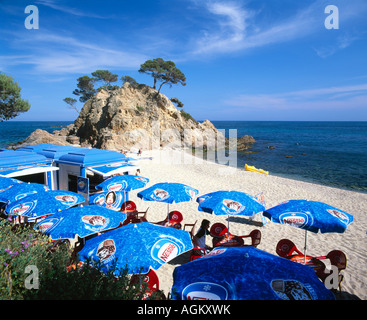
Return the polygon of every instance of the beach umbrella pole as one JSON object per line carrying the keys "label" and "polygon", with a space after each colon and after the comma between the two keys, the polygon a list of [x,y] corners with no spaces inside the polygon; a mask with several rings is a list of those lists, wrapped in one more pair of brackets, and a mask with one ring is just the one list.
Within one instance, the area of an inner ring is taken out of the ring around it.
{"label": "beach umbrella pole", "polygon": [[305,239],[304,254],[304,265],[306,265],[306,257],[307,243],[307,230],[305,230]]}

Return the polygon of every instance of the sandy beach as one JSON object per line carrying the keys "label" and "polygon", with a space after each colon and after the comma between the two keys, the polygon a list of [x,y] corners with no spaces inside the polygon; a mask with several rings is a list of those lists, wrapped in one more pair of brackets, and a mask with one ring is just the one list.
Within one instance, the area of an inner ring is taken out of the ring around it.
{"label": "sandy beach", "polygon": [[[353,215],[355,220],[349,225],[346,232],[342,234],[334,233],[318,234],[307,232],[307,254],[315,256],[325,255],[332,250],[341,250],[347,255],[347,268],[343,271],[344,279],[342,283],[342,299],[367,299],[367,260],[366,256],[367,218],[366,214],[367,202],[367,194],[355,192],[283,178],[271,175],[266,175],[233,168],[200,159],[192,156],[183,151],[144,151],[139,162],[141,169],[141,175],[150,179],[148,186],[161,182],[175,182],[187,184],[199,190],[199,195],[220,190],[234,190],[241,191],[254,195],[264,192],[267,209],[285,200],[296,199],[304,199],[324,202],[341,209]],[[301,251],[303,251],[305,234],[304,230],[278,224],[269,221],[263,226],[260,216],[257,216],[252,220],[247,217],[229,217],[231,234],[240,235],[247,234],[257,227],[262,233],[262,238],[259,249],[275,254],[276,245],[283,237],[292,240]],[[220,222],[228,224],[228,216],[217,216],[198,211],[196,200],[189,202],[170,205],[169,210],[178,210],[184,215],[183,224],[189,224],[197,222],[195,230],[197,230],[202,219],[209,219],[211,223]],[[136,195],[139,190],[130,192],[130,200],[135,201],[139,210],[144,210],[149,207],[148,216],[148,222],[154,222],[161,221],[167,216],[167,203],[147,202],[139,199]],[[173,283],[172,273],[175,267],[189,260],[188,254],[184,254],[162,266],[157,272],[161,288],[167,296]],[[207,245],[211,245],[211,237],[207,237]]]}

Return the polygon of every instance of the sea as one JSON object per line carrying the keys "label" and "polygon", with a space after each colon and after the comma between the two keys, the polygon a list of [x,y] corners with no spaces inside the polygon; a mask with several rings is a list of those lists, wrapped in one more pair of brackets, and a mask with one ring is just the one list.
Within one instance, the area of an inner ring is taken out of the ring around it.
{"label": "sea", "polygon": [[[359,192],[367,193],[367,122],[316,122],[302,121],[298,122],[288,121],[212,121],[216,128],[224,130],[225,134],[229,135],[230,129],[235,129],[237,136],[250,135],[256,140],[251,149],[237,153],[237,167],[243,169],[246,164],[269,171],[269,174]],[[24,121],[9,121],[0,123],[0,148],[7,148],[9,144],[13,144],[26,138],[35,130],[39,128],[51,133],[73,123],[69,121],[34,121],[30,122]]]}

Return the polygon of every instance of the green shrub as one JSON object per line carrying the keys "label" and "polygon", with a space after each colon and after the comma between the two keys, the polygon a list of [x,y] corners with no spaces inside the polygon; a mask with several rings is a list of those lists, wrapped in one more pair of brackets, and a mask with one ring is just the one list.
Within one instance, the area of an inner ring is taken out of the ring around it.
{"label": "green shrub", "polygon": [[[67,243],[61,243],[58,247],[48,242],[46,237],[38,233],[31,228],[22,226],[13,231],[7,220],[1,220],[0,225],[0,300],[34,300],[55,299],[59,300],[80,299],[88,300],[105,299],[141,300],[147,286],[144,282],[142,287],[130,285],[130,277],[127,273],[127,268],[119,270],[114,266],[107,272],[101,272],[100,263],[88,261],[81,266],[73,268],[68,267],[72,251]],[[36,266],[38,273],[38,288],[29,288],[29,284],[36,285],[29,279],[33,274],[26,272],[26,266]]]}

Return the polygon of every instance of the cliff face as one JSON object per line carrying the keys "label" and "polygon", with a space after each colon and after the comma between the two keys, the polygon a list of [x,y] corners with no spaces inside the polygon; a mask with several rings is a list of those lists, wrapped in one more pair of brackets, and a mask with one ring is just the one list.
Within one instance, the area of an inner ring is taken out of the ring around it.
{"label": "cliff face", "polygon": [[101,91],[93,98],[86,102],[81,111],[79,117],[75,120],[73,128],[67,134],[79,137],[81,145],[104,149],[117,150],[134,148],[153,149],[161,147],[191,147],[195,140],[199,145],[203,142],[204,148],[215,148],[215,138],[224,143],[224,136],[208,121],[199,123],[192,119],[186,119],[165,95],[159,93],[154,89],[145,85],[134,87],[126,83],[122,88],[109,92]]}

